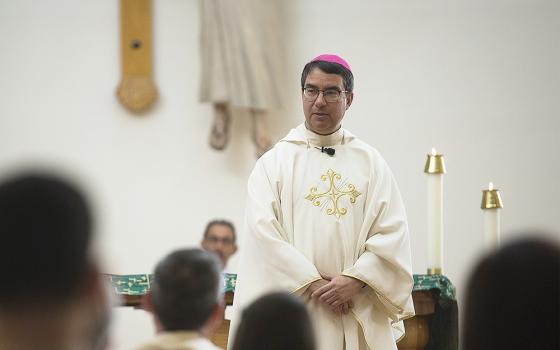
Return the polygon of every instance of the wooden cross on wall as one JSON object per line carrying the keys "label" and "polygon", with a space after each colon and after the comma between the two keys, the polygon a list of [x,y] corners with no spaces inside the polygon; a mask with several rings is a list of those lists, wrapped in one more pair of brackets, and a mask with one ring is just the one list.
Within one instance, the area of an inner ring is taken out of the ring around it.
{"label": "wooden cross on wall", "polygon": [[125,107],[134,112],[141,112],[149,108],[157,98],[157,89],[153,80],[152,73],[152,42],[151,31],[152,27],[151,4],[151,0],[120,0],[121,58],[121,80],[117,89],[117,96],[119,100]]}

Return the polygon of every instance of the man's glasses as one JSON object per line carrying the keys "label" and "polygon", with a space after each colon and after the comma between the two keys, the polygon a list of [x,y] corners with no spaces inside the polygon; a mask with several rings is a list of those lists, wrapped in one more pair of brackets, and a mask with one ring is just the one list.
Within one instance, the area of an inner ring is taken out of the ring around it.
{"label": "man's glasses", "polygon": [[212,236],[208,236],[204,239],[210,243],[215,244],[216,244],[220,242],[224,245],[233,245],[234,243],[232,239],[228,238],[221,238]]}
{"label": "man's glasses", "polygon": [[316,100],[320,93],[322,93],[324,100],[328,103],[335,103],[339,101],[341,97],[342,93],[347,93],[347,91],[341,91],[334,89],[320,90],[316,88],[308,87],[303,88],[303,93],[304,99],[311,102]]}

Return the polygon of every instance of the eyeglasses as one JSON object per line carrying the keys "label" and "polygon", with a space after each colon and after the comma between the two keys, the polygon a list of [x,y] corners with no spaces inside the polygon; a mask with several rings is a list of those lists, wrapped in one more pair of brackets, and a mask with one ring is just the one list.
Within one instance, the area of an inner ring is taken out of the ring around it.
{"label": "eyeglasses", "polygon": [[233,245],[234,243],[234,241],[232,239],[228,238],[221,238],[213,236],[208,236],[204,239],[207,241],[212,244],[216,244],[221,242],[224,245]]}
{"label": "eyeglasses", "polygon": [[310,102],[315,101],[322,92],[324,100],[328,103],[334,103],[339,101],[341,97],[342,93],[346,93],[349,91],[341,91],[334,89],[320,90],[316,88],[307,87],[303,89],[303,95],[305,100]]}

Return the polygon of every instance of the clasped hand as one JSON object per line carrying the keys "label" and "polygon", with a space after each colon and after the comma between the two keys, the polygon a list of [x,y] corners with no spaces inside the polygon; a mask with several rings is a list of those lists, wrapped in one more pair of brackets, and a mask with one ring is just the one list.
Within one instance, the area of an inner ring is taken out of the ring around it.
{"label": "clasped hand", "polygon": [[331,278],[322,275],[323,279],[314,282],[309,286],[309,290],[311,293],[311,297],[316,298],[327,305],[337,314],[348,314],[350,310],[353,306],[352,297],[360,291],[362,287],[362,282],[354,278],[342,275],[339,275]]}

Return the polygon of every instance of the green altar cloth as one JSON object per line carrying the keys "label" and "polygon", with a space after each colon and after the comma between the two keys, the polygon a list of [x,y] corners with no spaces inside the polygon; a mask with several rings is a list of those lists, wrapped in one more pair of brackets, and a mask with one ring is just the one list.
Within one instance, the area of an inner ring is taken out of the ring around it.
{"label": "green altar cloth", "polygon": [[429,329],[429,340],[425,350],[458,350],[458,309],[455,288],[447,277],[442,275],[414,275],[414,286],[413,291],[430,291],[435,302],[435,312],[428,317]]}
{"label": "green altar cloth", "polygon": [[[150,287],[154,275],[148,274],[120,275],[114,275],[108,274],[105,275],[117,295],[142,295],[146,294]],[[414,287],[413,291],[425,291],[427,290],[438,291],[439,297],[442,301],[452,301],[456,300],[455,289],[447,277],[440,275],[414,275]],[[237,274],[224,273],[224,292],[234,292]]]}
{"label": "green altar cloth", "polygon": [[[149,274],[119,275],[106,274],[105,276],[114,291],[117,295],[133,295],[140,296],[146,294],[149,290],[153,279],[153,275]],[[236,274],[232,274],[224,273],[224,292],[232,292],[235,290]]]}
{"label": "green altar cloth", "polygon": [[447,277],[443,275],[414,275],[414,284],[413,291],[437,290],[441,299],[448,301],[452,301],[456,300],[456,293],[455,288]]}
{"label": "green altar cloth", "polygon": [[[414,284],[413,291],[429,291],[435,302],[435,312],[428,317],[429,326],[430,332],[428,344],[424,350],[458,350],[458,312],[455,288],[447,277],[442,275],[421,275],[414,275]],[[140,296],[145,294],[149,291],[153,276],[146,274],[138,274],[134,275],[105,275],[110,284],[117,295],[130,296]],[[224,280],[224,292],[234,292],[237,274],[223,274]]]}

